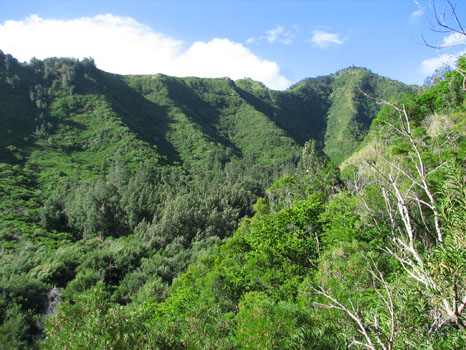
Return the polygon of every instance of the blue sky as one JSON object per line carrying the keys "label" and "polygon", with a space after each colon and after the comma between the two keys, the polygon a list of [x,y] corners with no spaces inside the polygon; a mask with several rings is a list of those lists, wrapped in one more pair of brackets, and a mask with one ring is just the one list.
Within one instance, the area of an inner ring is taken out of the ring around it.
{"label": "blue sky", "polygon": [[[0,50],[13,55],[21,61],[28,61],[32,57],[43,58],[52,56],[93,57],[100,69],[123,74],[152,74],[161,73],[179,76],[223,77],[228,76],[234,79],[249,77],[258,80],[275,89],[283,89],[305,78],[329,74],[353,65],[367,68],[380,75],[411,84],[421,84],[443,61],[454,58],[465,46],[439,51],[422,45],[422,35],[431,43],[442,43],[451,33],[442,36],[430,30],[428,0],[419,1],[419,6],[413,0],[329,0],[323,1],[305,0],[198,0],[113,1],[0,0]],[[464,0],[457,0],[457,14],[466,21],[466,5]]]}

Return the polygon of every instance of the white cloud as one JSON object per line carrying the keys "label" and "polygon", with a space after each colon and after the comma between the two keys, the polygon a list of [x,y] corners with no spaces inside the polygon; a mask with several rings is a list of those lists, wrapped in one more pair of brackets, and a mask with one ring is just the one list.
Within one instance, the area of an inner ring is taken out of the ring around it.
{"label": "white cloud", "polygon": [[[247,77],[263,82],[268,86],[277,89],[285,89],[291,84],[287,79],[279,74],[279,68],[277,63],[259,58],[253,54],[250,50],[239,43],[234,43],[227,39],[214,39],[209,42],[196,42],[185,52],[177,57],[174,69],[182,76],[193,75],[192,71],[194,70],[196,76],[207,77],[215,77],[228,76],[233,79],[237,79]],[[169,74],[175,75],[174,72]]]}
{"label": "white cloud", "polygon": [[340,34],[336,33],[331,33],[319,30],[315,30],[317,31],[313,31],[313,36],[312,34],[311,42],[315,45],[320,48],[326,48],[330,46],[331,45],[341,45],[345,42],[344,41]]}
{"label": "white cloud", "polygon": [[425,11],[421,8],[419,4],[416,5],[418,5],[418,9],[412,12],[409,18],[409,23],[412,24],[416,25],[419,24],[422,18],[425,17]]}
{"label": "white cloud", "polygon": [[421,69],[424,74],[429,76],[433,74],[438,70],[446,66],[453,66],[456,62],[459,57],[466,54],[466,50],[455,54],[443,54],[437,57],[432,58],[422,61],[421,65]]}
{"label": "white cloud", "polygon": [[22,21],[6,21],[0,28],[0,49],[24,62],[34,57],[41,59],[49,57],[73,57],[78,58],[93,57],[100,69],[121,74],[150,74],[161,73],[178,76],[223,77],[227,76],[233,79],[248,77],[262,82],[271,88],[284,89],[290,85],[289,81],[281,75],[277,63],[260,58],[241,44],[225,39],[216,38],[208,42],[196,42],[185,50],[183,42],[153,31],[151,28],[128,17],[120,17],[109,14],[93,17],[84,17],[68,21],[43,19],[34,14]]}
{"label": "white cloud", "polygon": [[411,18],[416,18],[420,17],[424,15],[424,10],[422,8],[418,8],[417,10],[412,13],[411,14]]}
{"label": "white cloud", "polygon": [[420,1],[416,0],[413,0],[414,4],[416,5],[417,9],[411,13],[410,18],[410,22],[413,23],[419,23],[420,18],[426,14],[425,10]]}
{"label": "white cloud", "polygon": [[452,33],[444,38],[440,46],[443,47],[448,47],[462,45],[466,45],[466,36],[461,33]]}
{"label": "white cloud", "polygon": [[293,40],[294,35],[287,31],[281,26],[280,25],[275,28],[267,31],[266,32],[266,39],[269,43],[273,43],[277,41],[283,44],[287,45],[292,43],[292,38]]}
{"label": "white cloud", "polygon": [[270,43],[274,43],[280,35],[281,34],[284,32],[284,28],[281,26],[277,26],[276,28],[266,31],[267,36],[266,37],[267,41]]}
{"label": "white cloud", "polygon": [[[288,45],[292,43],[295,36],[291,31],[285,30],[285,28],[279,25],[278,26],[265,32],[265,35],[260,36],[257,38],[252,37],[246,40],[247,44],[257,43],[259,41],[265,40],[271,44],[276,43],[282,43],[280,44]],[[300,29],[296,26],[293,26],[294,31],[298,31]]]}

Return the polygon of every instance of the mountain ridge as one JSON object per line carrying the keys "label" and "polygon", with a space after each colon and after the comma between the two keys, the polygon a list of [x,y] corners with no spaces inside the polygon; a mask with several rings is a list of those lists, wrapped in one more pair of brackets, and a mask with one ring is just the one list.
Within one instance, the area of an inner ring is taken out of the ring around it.
{"label": "mountain ridge", "polygon": [[[351,67],[328,76],[305,79],[284,91],[274,91],[267,88],[262,84],[248,79],[232,80],[228,78],[200,78],[192,77],[182,78],[170,77],[162,74],[152,75],[133,75],[123,76],[106,73],[95,68],[90,60],[85,62],[92,71],[84,72],[83,79],[71,86],[70,80],[77,74],[70,65],[54,83],[56,89],[58,79],[64,90],[71,89],[76,93],[92,91],[113,97],[112,103],[122,108],[125,123],[139,129],[139,136],[153,145],[161,146],[161,151],[166,156],[180,162],[179,149],[166,139],[169,121],[167,115],[174,119],[183,113],[195,123],[204,136],[209,134],[212,142],[229,143],[233,141],[219,134],[219,127],[208,123],[219,121],[224,129],[228,120],[226,114],[233,115],[242,108],[250,111],[249,115],[259,118],[259,114],[272,122],[297,144],[302,146],[309,139],[316,139],[320,148],[335,162],[339,163],[354,150],[367,132],[370,122],[378,112],[374,101],[369,101],[354,107],[354,99],[360,98],[357,88],[367,87],[367,93],[386,99],[398,97],[404,92],[416,90],[414,88],[374,74],[367,69]],[[16,70],[23,70],[21,75],[16,74],[5,79],[17,80],[26,75],[27,69],[42,64],[37,60],[28,65],[16,64]],[[157,121],[157,125],[152,125],[151,130],[157,139],[152,139],[143,133],[145,128],[136,125],[139,118],[144,123]],[[153,120],[144,116],[149,109],[154,116]],[[346,143],[345,154],[339,154],[342,143]],[[4,55],[4,62],[15,59]],[[47,82],[51,78],[46,71],[44,77]],[[353,93],[345,102],[343,96]],[[144,105],[145,111],[138,109],[138,105]],[[46,94],[40,91],[36,99]],[[38,78],[33,76],[30,81]]]}

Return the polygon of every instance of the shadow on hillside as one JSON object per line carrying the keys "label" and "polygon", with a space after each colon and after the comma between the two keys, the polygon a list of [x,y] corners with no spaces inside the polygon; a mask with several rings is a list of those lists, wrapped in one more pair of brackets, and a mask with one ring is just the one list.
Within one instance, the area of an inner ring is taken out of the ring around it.
{"label": "shadow on hillside", "polygon": [[26,158],[23,150],[33,144],[34,120],[37,112],[32,105],[26,89],[16,89],[0,80],[0,162],[8,163],[12,165],[19,164],[24,164]]}
{"label": "shadow on hillside", "polygon": [[60,119],[59,123],[62,124],[66,125],[74,129],[83,130],[87,129],[85,128],[87,127],[83,124],[70,119]]}
{"label": "shadow on hillside", "polygon": [[213,141],[221,144],[227,148],[232,149],[236,155],[242,158],[243,156],[242,151],[228,138],[220,134],[218,127],[220,117],[219,110],[223,106],[212,105],[203,100],[200,96],[195,93],[194,89],[190,87],[181,79],[176,79],[169,85],[168,94],[169,98],[175,102],[177,107],[181,109],[186,116],[188,118],[200,128],[203,134],[207,135]]}
{"label": "shadow on hillside", "polygon": [[270,91],[265,99],[262,95],[260,99],[253,94],[236,86],[237,91],[243,99],[257,110],[264,114],[296,142],[301,145],[310,139],[315,139],[319,145],[323,144],[326,126],[326,117],[328,106],[326,102],[320,98],[314,93],[310,92],[306,95],[300,95],[291,93],[287,91],[283,92]]}
{"label": "shadow on hillside", "polygon": [[172,123],[168,116],[168,108],[157,104],[148,100],[130,86],[119,76],[102,72],[106,92],[111,98],[110,102],[122,118],[122,121],[142,140],[152,145],[157,146],[162,155],[167,157],[168,164],[181,163],[180,155],[173,145],[166,137]]}

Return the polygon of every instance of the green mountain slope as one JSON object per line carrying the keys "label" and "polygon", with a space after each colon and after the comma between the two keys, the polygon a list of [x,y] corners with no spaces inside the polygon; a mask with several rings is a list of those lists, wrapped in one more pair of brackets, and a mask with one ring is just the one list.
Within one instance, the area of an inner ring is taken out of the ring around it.
{"label": "green mountain slope", "polygon": [[[112,302],[110,291],[101,284],[77,295],[76,300],[63,302],[59,314],[49,320],[47,331],[49,336],[42,344],[43,349],[92,347],[97,349],[116,348],[157,349],[345,349],[349,347],[372,349],[464,349],[466,344],[466,215],[466,92],[463,87],[464,76],[455,70],[444,74],[436,85],[416,95],[406,95],[380,110],[359,150],[347,160],[342,173],[316,151],[314,140],[305,144],[296,171],[276,181],[256,203],[254,216],[243,221],[232,237],[222,245],[202,254],[173,284],[164,298],[135,300],[123,307]],[[466,56],[459,60],[461,70],[466,68]]]}
{"label": "green mountain slope", "polygon": [[[365,69],[357,68],[349,68],[332,75],[330,85],[331,91],[328,97],[328,108],[325,112],[326,116],[326,124],[323,150],[328,157],[338,165],[354,152],[367,133],[372,122],[380,108],[375,99],[390,100],[397,97],[401,97],[404,93],[417,91],[414,87],[409,87],[395,81],[376,75]],[[305,80],[302,84],[309,84]],[[373,99],[366,97],[370,95]]]}
{"label": "green mountain slope", "polygon": [[[53,123],[62,123],[73,114],[78,114],[80,106],[85,106],[88,112],[104,107],[93,102],[77,101],[77,95],[85,99],[93,95],[95,99],[103,99],[117,119],[138,139],[148,144],[169,162],[194,164],[209,152],[232,151],[241,157],[248,155],[261,160],[267,158],[282,159],[294,145],[303,145],[308,139],[315,139],[331,159],[338,163],[351,153],[363,138],[378,110],[375,102],[363,98],[361,90],[378,98],[391,99],[414,89],[378,76],[363,69],[350,68],[335,75],[305,80],[285,92],[271,91],[258,83],[248,80],[232,81],[228,79],[175,78],[161,75],[120,77],[99,71],[86,61],[50,59],[44,64],[38,60],[27,66],[18,65],[13,58],[3,55],[4,66],[2,84],[5,128],[1,136],[4,143],[1,152],[7,152],[6,147],[20,145],[27,135],[56,127]],[[344,144],[346,154],[336,151]],[[94,124],[85,126],[86,131],[95,128]],[[53,135],[60,134],[63,130],[51,130]]]}
{"label": "green mountain slope", "polygon": [[153,77],[126,77],[127,82],[149,100],[166,109],[171,121],[171,126],[166,134],[181,161],[195,167],[208,154],[214,155],[219,153],[235,155],[255,159],[260,163],[268,163],[273,164],[278,161],[289,159],[290,152],[296,154],[297,144],[292,138],[270,121],[267,115],[257,110],[242,98],[234,82],[228,79],[222,79],[176,78],[160,75]]}

